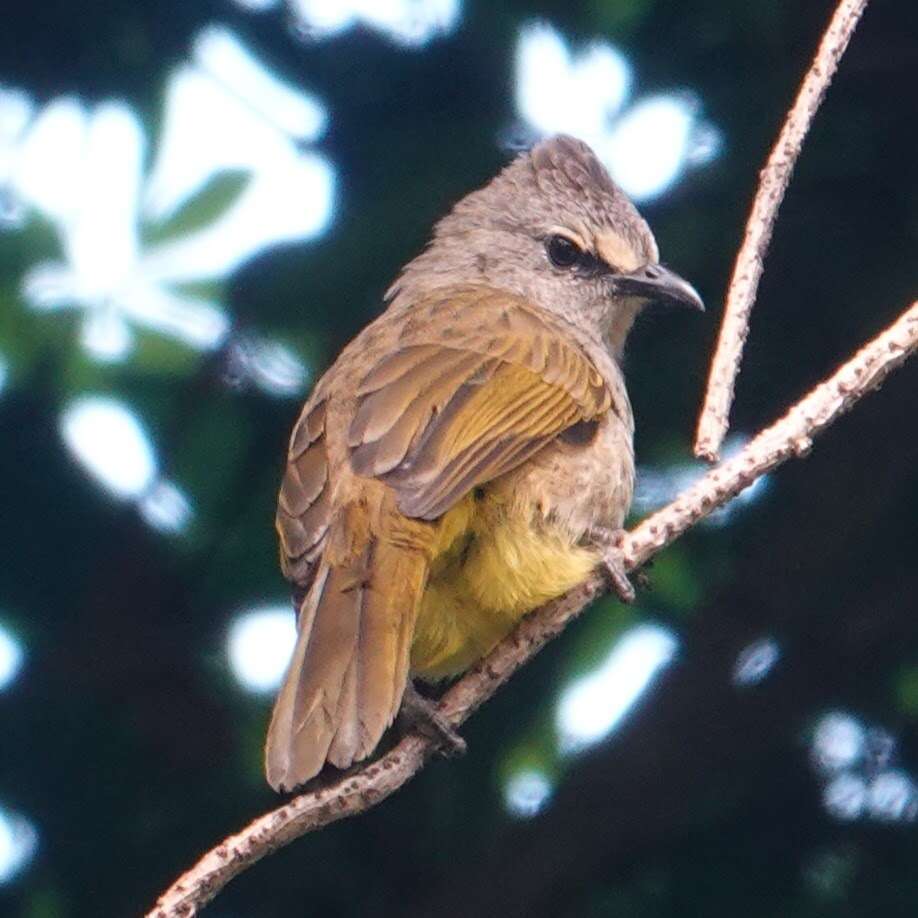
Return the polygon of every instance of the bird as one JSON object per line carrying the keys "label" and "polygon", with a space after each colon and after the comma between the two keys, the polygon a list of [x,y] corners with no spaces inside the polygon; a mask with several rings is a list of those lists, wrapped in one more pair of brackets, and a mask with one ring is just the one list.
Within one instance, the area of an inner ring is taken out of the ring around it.
{"label": "bird", "polygon": [[466,195],[436,224],[428,246],[404,267],[384,296],[385,309],[349,343],[313,389],[291,433],[276,515],[282,572],[294,587],[298,638],[268,728],[265,756],[266,779],[276,791],[292,791],[330,766],[343,770],[371,755],[405,703],[419,704],[442,733],[447,730],[414,687],[414,680],[434,684],[464,672],[482,658],[529,612],[580,583],[598,566],[607,572],[614,589],[625,602],[634,597],[621,560],[620,537],[634,489],[633,416],[621,367],[625,342],[637,314],[650,301],[704,310],[698,291],[660,261],[657,244],[647,223],[586,142],[562,134],[541,141],[509,162],[488,184]]}

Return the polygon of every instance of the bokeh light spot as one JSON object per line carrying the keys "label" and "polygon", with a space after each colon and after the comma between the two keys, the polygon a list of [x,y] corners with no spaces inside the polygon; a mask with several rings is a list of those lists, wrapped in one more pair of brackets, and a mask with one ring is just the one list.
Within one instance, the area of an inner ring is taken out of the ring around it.
{"label": "bokeh light spot", "polygon": [[827,783],[823,791],[823,803],[828,813],[840,821],[852,821],[858,819],[864,811],[867,799],[867,785],[863,778],[849,772],[842,772]]}
{"label": "bokeh light spot", "polygon": [[832,712],[822,717],[815,727],[812,740],[812,752],[816,766],[824,772],[834,772],[853,766],[862,757],[865,748],[866,730],[859,720],[843,712]]}
{"label": "bokeh light spot", "polygon": [[523,818],[530,818],[539,813],[550,800],[553,792],[553,783],[544,772],[531,769],[526,769],[510,776],[504,784],[503,793],[505,807],[512,815]]}
{"label": "bokeh light spot", "polygon": [[236,335],[227,350],[227,365],[225,376],[227,383],[236,388],[254,386],[269,395],[277,397],[290,397],[301,394],[305,389],[310,376],[307,366],[293,350],[279,341],[248,334]]}
{"label": "bokeh light spot", "polygon": [[231,623],[227,645],[227,656],[232,673],[243,688],[254,693],[265,693],[273,691],[280,685],[290,659],[296,639],[295,615],[289,603],[259,607],[242,613]]}
{"label": "bokeh light spot", "polygon": [[516,62],[517,78],[517,105],[521,115],[530,125],[543,134],[565,132],[584,138],[602,136],[607,127],[608,119],[619,111],[626,98],[632,80],[630,67],[622,54],[607,44],[594,43],[575,61],[559,33],[547,24],[539,23],[523,27],[518,41]]}
{"label": "bokeh light spot", "polygon": [[172,482],[160,479],[141,498],[139,504],[140,513],[149,525],[163,533],[179,533],[186,529],[192,517],[192,508],[188,497]]}
{"label": "bokeh light spot", "polygon": [[[675,499],[679,493],[692,485],[711,470],[704,462],[680,462],[661,468],[643,466],[638,468],[636,486],[632,510],[640,514],[649,514]],[[738,513],[751,506],[768,493],[771,484],[770,475],[762,475],[725,505],[710,513],[700,524],[711,528],[722,527],[735,520]],[[747,436],[740,434],[731,434],[724,443],[723,453],[724,459],[729,459],[738,453],[749,440]]]}
{"label": "bokeh light spot", "polygon": [[221,26],[212,26],[203,30],[194,41],[194,57],[200,67],[212,75],[264,118],[273,123],[283,132],[302,140],[310,140],[319,136],[326,129],[328,117],[325,108],[312,96],[284,82],[272,74],[229,29]]}
{"label": "bokeh light spot", "polygon": [[642,201],[659,195],[672,186],[687,168],[709,162],[720,150],[720,132],[700,120],[701,105],[692,94],[684,92],[663,93],[640,99],[630,108],[624,108],[632,83],[632,69],[622,53],[604,42],[594,41],[577,54],[572,52],[559,32],[546,23],[525,25],[520,31],[516,55],[516,102],[518,112],[529,129],[542,136],[565,132],[588,143],[629,196]]}
{"label": "bokeh light spot", "polygon": [[916,786],[909,775],[899,769],[889,769],[881,772],[872,779],[867,789],[866,807],[869,814],[875,819],[882,822],[914,821],[918,807],[916,800]]}
{"label": "bokeh light spot", "polygon": [[38,834],[31,822],[21,815],[0,806],[0,884],[8,883],[24,870],[33,859],[38,846]]}
{"label": "bokeh light spot", "polygon": [[556,723],[562,753],[573,753],[599,742],[613,730],[648,687],[658,673],[670,663],[678,647],[676,637],[668,630],[655,625],[640,625],[629,630],[618,640],[605,660],[592,672],[573,681],[561,694],[556,711]]}
{"label": "bokeh light spot", "polygon": [[[375,29],[394,41],[407,47],[420,47],[439,35],[448,34],[458,23],[461,11],[460,0],[289,0],[296,30],[305,36],[317,40],[331,37],[359,23]],[[240,0],[246,5],[250,0]]]}
{"label": "bokeh light spot", "polygon": [[621,117],[597,151],[608,165],[613,176],[632,197],[645,200],[660,194],[673,184],[685,166],[690,146],[690,138],[695,118],[696,107],[688,98],[672,95],[660,95],[641,101]]}
{"label": "bokeh light spot", "polygon": [[763,638],[751,643],[741,650],[736,659],[733,671],[733,680],[734,684],[741,687],[754,685],[766,678],[780,658],[780,648],[776,640],[772,638]]}
{"label": "bokeh light spot", "polygon": [[149,437],[133,412],[118,400],[105,396],[83,396],[71,401],[62,413],[60,425],[64,441],[78,461],[114,495],[124,498],[138,498],[153,484],[156,473],[156,463]]}
{"label": "bokeh light spot", "polygon": [[5,690],[13,683],[21,671],[24,659],[24,653],[20,641],[4,626],[0,624],[0,691]]}
{"label": "bokeh light spot", "polygon": [[247,259],[270,246],[313,238],[325,230],[334,214],[335,172],[327,158],[307,147],[327,130],[328,112],[314,95],[277,77],[228,28],[213,25],[196,35],[191,59],[174,70],[166,83],[165,106],[149,176],[145,173],[147,137],[138,115],[124,102],[110,101],[91,106],[76,96],[53,99],[36,113],[28,95],[0,88],[0,217],[6,226],[23,212],[40,212],[54,224],[61,248],[60,258],[31,265],[21,281],[24,302],[38,312],[81,311],[80,341],[88,357],[103,364],[123,361],[135,351],[137,326],[153,330],[198,350],[215,350],[230,334],[230,318],[220,304],[190,293],[187,285],[221,281]]}

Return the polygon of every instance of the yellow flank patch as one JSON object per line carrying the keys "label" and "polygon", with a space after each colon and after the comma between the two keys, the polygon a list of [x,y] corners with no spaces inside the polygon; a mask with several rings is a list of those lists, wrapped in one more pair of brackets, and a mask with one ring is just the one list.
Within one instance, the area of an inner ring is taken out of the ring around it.
{"label": "yellow flank patch", "polygon": [[412,672],[426,679],[438,679],[464,671],[487,653],[526,613],[583,581],[599,560],[596,551],[574,544],[564,531],[515,511],[489,495],[477,500],[470,495],[446,515],[441,523],[441,535],[417,622],[411,653]]}

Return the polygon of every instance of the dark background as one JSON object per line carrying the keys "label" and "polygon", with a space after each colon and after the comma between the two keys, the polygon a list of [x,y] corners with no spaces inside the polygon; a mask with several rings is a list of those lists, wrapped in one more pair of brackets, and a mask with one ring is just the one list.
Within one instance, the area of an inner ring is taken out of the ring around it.
{"label": "dark background", "polygon": [[[918,363],[911,363],[822,438],[810,458],[778,470],[763,493],[720,527],[698,528],[658,559],[636,609],[594,608],[465,726],[470,751],[461,761],[435,761],[417,780],[372,813],[301,840],[242,875],[210,907],[214,916],[349,915],[912,915],[918,907],[918,827],[913,799],[898,809],[875,796],[845,817],[824,802],[833,776],[815,764],[814,729],[832,711],[869,731],[846,771],[864,787],[889,770],[907,783],[918,771],[918,437],[915,432]],[[53,237],[37,218],[20,233],[0,234],[0,347],[12,369],[0,399],[0,617],[26,650],[22,674],[0,697],[0,803],[28,817],[39,836],[35,857],[0,892],[0,913],[33,918],[138,914],[205,849],[277,802],[260,777],[260,750],[271,698],[241,691],[228,669],[224,648],[229,621],[243,606],[284,596],[271,524],[285,442],[299,402],[226,386],[225,354],[108,366],[91,363],[78,348],[75,318],[25,311],[18,292],[24,267],[55,252]],[[229,277],[220,294],[237,323],[280,333],[319,370],[379,308],[381,293],[451,201],[488,179],[509,156],[499,141],[514,120],[512,53],[520,23],[544,16],[573,43],[602,37],[627,54],[640,92],[690,87],[723,137],[719,156],[643,207],[668,263],[694,282],[710,305],[705,318],[651,314],[632,336],[627,363],[641,465],[661,470],[686,461],[726,283],[761,164],[831,11],[828,2],[727,3],[722,0],[466,3],[458,30],[410,52],[360,26],[316,44],[292,37],[282,12],[247,13],[227,2],[57,1],[5,9],[0,30],[0,82],[29,91],[41,105],[63,94],[128,101],[155,137],[166,78],[203,24],[226,22],[275,73],[321,97],[330,112],[330,131],[316,144],[338,171],[337,214],[317,240],[266,250]],[[897,315],[914,295],[918,210],[918,8],[905,0],[878,2],[868,10],[805,147],[771,245],[738,391],[734,427],[753,433]],[[187,534],[171,538],[148,527],[132,505],[110,499],[63,448],[56,424],[65,399],[84,390],[112,392],[135,406],[153,435],[164,468],[195,501],[195,521]],[[552,750],[553,705],[564,684],[604,655],[625,627],[643,621],[665,625],[680,642],[677,656],[604,744],[563,763]],[[504,806],[504,781],[531,748],[555,783],[553,798],[531,819],[512,815]],[[755,685],[737,686],[731,676],[739,651],[764,636],[780,651],[774,667]]]}

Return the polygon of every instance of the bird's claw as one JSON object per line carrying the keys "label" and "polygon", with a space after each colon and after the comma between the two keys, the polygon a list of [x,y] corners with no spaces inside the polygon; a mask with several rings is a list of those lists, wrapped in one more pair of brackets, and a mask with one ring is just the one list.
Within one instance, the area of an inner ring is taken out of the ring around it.
{"label": "bird's claw", "polygon": [[590,533],[593,542],[601,550],[601,566],[608,579],[611,588],[622,602],[629,604],[634,602],[636,597],[635,590],[626,572],[621,545],[624,534],[624,530],[611,530],[596,526]]}
{"label": "bird's claw", "polygon": [[400,712],[400,716],[408,728],[416,730],[438,744],[440,752],[449,757],[463,756],[467,749],[467,743],[453,728],[439,710],[436,703],[420,694],[409,679],[403,697]]}

